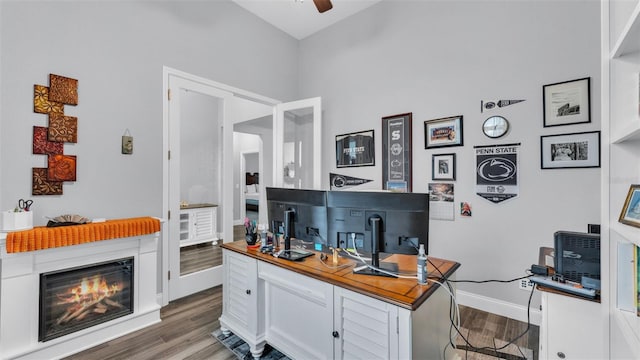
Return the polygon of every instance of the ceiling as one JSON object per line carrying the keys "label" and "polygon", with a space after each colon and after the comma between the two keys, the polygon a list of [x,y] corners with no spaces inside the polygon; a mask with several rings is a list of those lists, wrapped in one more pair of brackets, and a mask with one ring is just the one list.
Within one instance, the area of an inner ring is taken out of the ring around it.
{"label": "ceiling", "polygon": [[232,0],[237,4],[276,27],[282,30],[297,39],[303,39],[312,34],[371,6],[382,0],[332,0],[333,8],[322,14],[318,12],[312,0]]}

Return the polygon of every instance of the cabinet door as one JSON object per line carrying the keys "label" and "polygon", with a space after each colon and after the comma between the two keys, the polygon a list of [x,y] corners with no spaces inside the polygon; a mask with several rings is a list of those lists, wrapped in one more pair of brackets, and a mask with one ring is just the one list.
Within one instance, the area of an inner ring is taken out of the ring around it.
{"label": "cabinet door", "polygon": [[191,213],[192,219],[193,228],[192,235],[192,240],[198,241],[199,240],[212,240],[214,237],[214,225],[213,208],[205,208],[201,209],[193,210],[192,215]]}
{"label": "cabinet door", "polygon": [[334,328],[338,335],[335,340],[335,359],[398,359],[398,307],[351,291],[336,287],[334,291]]}
{"label": "cabinet door", "polygon": [[600,325],[601,307],[600,303],[548,292],[542,292],[542,318],[540,344],[540,359],[601,359],[603,355],[603,338],[604,334]]}
{"label": "cabinet door", "polygon": [[257,284],[257,260],[223,249],[224,276],[223,287],[223,315],[221,319],[231,331],[244,338],[256,338],[259,331],[258,326],[258,299],[260,295]]}
{"label": "cabinet door", "polygon": [[260,261],[258,267],[259,278],[264,281],[265,303],[265,337],[267,342],[293,359],[333,359],[333,286],[327,283],[310,278]]}

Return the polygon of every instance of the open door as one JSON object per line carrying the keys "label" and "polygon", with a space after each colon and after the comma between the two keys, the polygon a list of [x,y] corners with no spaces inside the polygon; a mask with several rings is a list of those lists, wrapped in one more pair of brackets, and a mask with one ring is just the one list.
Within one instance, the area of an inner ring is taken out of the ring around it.
{"label": "open door", "polygon": [[321,131],[322,127],[321,112],[321,97],[316,97],[292,102],[277,104],[274,108],[274,186],[279,187],[305,189],[322,189],[321,182],[322,177],[321,168]]}

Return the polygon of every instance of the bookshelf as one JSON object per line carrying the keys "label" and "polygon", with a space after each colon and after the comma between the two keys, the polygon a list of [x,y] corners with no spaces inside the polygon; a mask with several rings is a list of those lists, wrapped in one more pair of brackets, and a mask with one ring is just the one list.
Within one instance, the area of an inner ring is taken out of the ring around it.
{"label": "bookshelf", "polygon": [[603,244],[609,244],[602,247],[603,306],[605,313],[605,324],[609,323],[610,341],[606,357],[613,358],[640,358],[640,318],[636,314],[636,298],[634,253],[636,246],[640,246],[640,229],[619,223],[618,219],[630,185],[640,183],[640,4],[640,0],[602,0],[602,110],[603,156],[601,200],[602,204]]}

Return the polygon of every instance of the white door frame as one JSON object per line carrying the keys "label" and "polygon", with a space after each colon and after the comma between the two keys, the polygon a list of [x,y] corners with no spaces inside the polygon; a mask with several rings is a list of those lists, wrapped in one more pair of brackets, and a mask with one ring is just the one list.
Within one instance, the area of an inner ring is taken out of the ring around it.
{"label": "white door frame", "polygon": [[274,167],[275,165],[273,183],[277,187],[282,187],[284,184],[282,173],[282,169],[284,169],[284,114],[287,111],[312,107],[313,111],[313,135],[314,139],[313,144],[313,189],[322,189],[322,174],[321,170],[322,162],[322,134],[321,97],[317,97],[277,104],[274,108]]}
{"label": "white door frame", "polygon": [[[162,214],[166,217],[163,224],[162,239],[162,250],[161,271],[162,287],[157,299],[163,306],[169,303],[169,271],[170,267],[169,260],[169,231],[171,226],[178,226],[179,212],[179,203],[172,204],[169,198],[170,186],[175,186],[169,183],[170,175],[169,158],[170,154],[169,127],[170,95],[169,81],[170,77],[183,80],[204,92],[227,93],[231,93],[231,100],[234,96],[266,105],[274,106],[281,102],[266,97],[204,78],[165,66],[163,66],[163,147],[162,151],[163,163],[163,175]],[[220,138],[222,142],[221,168],[223,172],[227,169],[233,169],[233,123],[238,119],[234,118],[233,106],[228,106],[224,100],[222,115],[222,129]],[[224,242],[233,241],[233,178],[222,176],[221,203],[218,209],[222,212],[222,238]]]}

